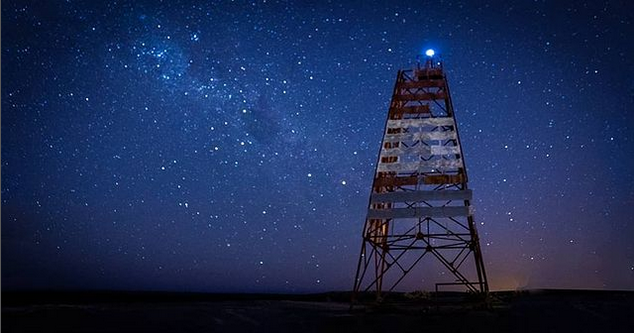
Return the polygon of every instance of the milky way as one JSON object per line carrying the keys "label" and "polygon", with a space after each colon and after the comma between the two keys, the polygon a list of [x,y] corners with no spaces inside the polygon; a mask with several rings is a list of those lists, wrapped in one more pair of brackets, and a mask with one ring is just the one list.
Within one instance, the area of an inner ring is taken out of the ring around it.
{"label": "milky way", "polygon": [[[622,2],[405,2],[369,3],[221,2],[212,5],[186,1],[98,3],[5,1],[2,10],[2,288],[74,288],[215,291],[304,292],[351,289],[379,145],[397,70],[414,66],[417,54],[434,47],[444,60],[462,140],[491,289],[538,288],[634,288],[634,70],[632,6]],[[421,277],[413,277],[402,286],[406,289],[420,289]]]}

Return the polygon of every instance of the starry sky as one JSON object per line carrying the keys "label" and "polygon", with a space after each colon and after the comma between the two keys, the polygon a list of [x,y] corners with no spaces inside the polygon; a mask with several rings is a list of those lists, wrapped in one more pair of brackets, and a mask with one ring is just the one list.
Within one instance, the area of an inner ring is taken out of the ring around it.
{"label": "starry sky", "polygon": [[[1,168],[2,230],[2,289],[70,288],[231,292],[315,292],[352,289],[374,168],[397,70],[414,66],[416,55],[431,47],[443,56],[474,198],[473,202],[491,289],[542,288],[634,289],[634,45],[633,6],[627,1],[383,1],[246,2],[238,1],[10,1],[2,3]],[[421,288],[415,277],[402,285],[405,290]]]}

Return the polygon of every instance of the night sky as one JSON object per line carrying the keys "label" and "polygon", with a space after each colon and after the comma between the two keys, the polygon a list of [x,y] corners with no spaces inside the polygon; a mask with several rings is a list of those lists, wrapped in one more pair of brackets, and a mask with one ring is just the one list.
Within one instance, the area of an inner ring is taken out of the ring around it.
{"label": "night sky", "polygon": [[[634,6],[628,1],[602,1],[396,2],[204,2],[175,0],[160,2],[2,1],[2,84],[1,89],[2,289],[67,288],[236,292],[313,292],[352,289],[374,169],[397,70],[414,66],[416,55],[431,47],[443,55],[474,198],[473,203],[491,289],[540,288],[634,289]],[[404,290],[420,288],[415,276],[402,286]]]}

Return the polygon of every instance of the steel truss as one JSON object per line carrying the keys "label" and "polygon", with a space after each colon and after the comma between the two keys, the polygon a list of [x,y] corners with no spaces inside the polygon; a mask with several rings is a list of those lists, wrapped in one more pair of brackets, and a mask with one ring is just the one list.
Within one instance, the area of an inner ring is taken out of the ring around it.
{"label": "steel truss", "polygon": [[375,289],[377,300],[381,299],[383,290],[393,291],[406,276],[426,257],[432,257],[439,261],[453,277],[453,281],[436,283],[436,291],[439,286],[452,285],[461,286],[468,291],[478,293],[488,293],[488,285],[480,245],[471,207],[472,192],[467,185],[468,180],[448,84],[441,62],[430,57],[423,66],[419,65],[413,70],[399,70],[385,126],[385,130],[377,163],[363,234],[363,240],[355,278],[353,298],[362,293]]}

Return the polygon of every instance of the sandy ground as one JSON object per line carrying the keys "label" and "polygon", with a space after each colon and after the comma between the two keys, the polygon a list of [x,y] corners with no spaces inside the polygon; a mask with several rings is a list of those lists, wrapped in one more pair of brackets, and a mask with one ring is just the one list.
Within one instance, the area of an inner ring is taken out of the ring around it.
{"label": "sandy ground", "polygon": [[192,300],[167,297],[164,302],[160,296],[146,297],[109,297],[106,301],[95,296],[95,302],[90,301],[90,294],[76,298],[70,297],[66,303],[58,297],[51,299],[38,299],[32,295],[25,297],[13,293],[7,303],[3,292],[2,315],[2,332],[303,332],[472,332],[634,332],[634,292],[541,291],[521,293],[497,293],[487,307],[479,303],[444,302],[425,300],[394,300],[380,306],[370,303],[358,305],[350,312],[349,304],[338,297],[298,297],[289,295],[288,299],[279,295],[270,299],[261,296],[212,298],[208,301],[202,296]]}

